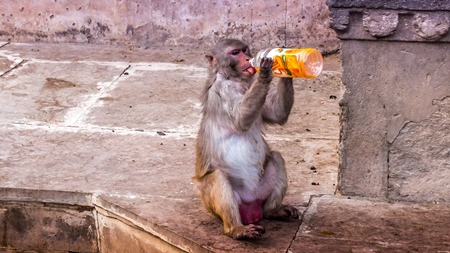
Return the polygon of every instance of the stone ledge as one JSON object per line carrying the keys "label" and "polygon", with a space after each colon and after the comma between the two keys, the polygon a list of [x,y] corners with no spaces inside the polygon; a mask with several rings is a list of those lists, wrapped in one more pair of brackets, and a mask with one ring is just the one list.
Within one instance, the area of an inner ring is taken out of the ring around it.
{"label": "stone ledge", "polygon": [[329,6],[330,12],[330,27],[336,31],[340,39],[371,40],[406,41],[429,42],[450,42],[450,11],[445,8],[433,10],[428,10],[431,8],[424,8],[424,10],[411,10],[407,8],[390,9],[388,5],[384,6],[380,5],[365,7],[367,5],[340,5],[331,3]]}
{"label": "stone ledge", "polygon": [[[184,251],[156,237],[147,229],[149,221],[127,209],[118,206],[93,194],[56,191],[37,191],[25,189],[10,189],[0,191],[0,221],[2,225],[14,223],[13,219],[5,220],[13,208],[17,214],[23,214],[22,227],[26,233],[14,234],[19,246],[13,247],[0,240],[0,252],[83,252],[87,253],[110,252],[182,252]],[[379,199],[342,197],[330,195],[312,196],[308,206],[303,211],[301,224],[296,224],[298,228],[286,252],[376,252],[380,251],[399,252],[438,252],[449,249],[449,236],[446,232],[449,225],[450,206],[448,203],[386,202]],[[262,239],[253,241],[238,241],[242,248],[226,249],[208,249],[202,246],[204,241],[189,242],[190,246],[179,240],[176,244],[188,252],[279,252],[285,248],[268,246],[261,248],[266,242]],[[71,205],[71,193],[76,199],[81,196],[90,196],[92,201],[84,203],[89,206],[75,204]],[[11,231],[0,230],[0,239],[8,237]],[[281,230],[289,224],[284,222],[275,225]],[[221,245],[227,244],[231,238],[215,242]],[[65,243],[61,239],[73,238],[75,243]],[[165,224],[158,224],[160,230],[169,230]],[[34,226],[24,223],[34,217]],[[57,196],[69,197],[67,199],[58,199]],[[16,196],[22,201],[12,201]],[[184,237],[175,233],[171,234],[180,238]],[[30,243],[39,244],[39,248]],[[32,235],[34,240],[26,237]],[[73,237],[63,237],[69,234]],[[257,248],[252,251],[249,247]]]}
{"label": "stone ledge", "polygon": [[411,0],[403,1],[405,0],[380,0],[376,1],[370,0],[327,0],[327,4],[332,7],[339,8],[356,8],[379,9],[387,9],[410,10],[450,10],[450,1],[443,1]]}
{"label": "stone ledge", "polygon": [[[156,234],[149,232],[149,221],[102,199],[98,195],[88,193],[42,190],[5,188],[0,188],[0,244],[0,252],[17,252],[27,251],[64,252],[124,252],[124,248],[130,252],[184,252],[167,242],[174,240],[178,243],[182,243],[183,248],[190,252],[208,252],[193,242],[190,246],[169,230],[155,224],[151,230],[158,230]],[[166,241],[162,240],[158,235],[164,237]]]}
{"label": "stone ledge", "polygon": [[80,193],[71,193],[67,192],[0,188],[0,252],[24,252],[33,251],[40,252],[79,252],[94,253],[99,252],[98,243],[98,237],[97,214],[89,198],[88,194]]}
{"label": "stone ledge", "polygon": [[[251,241],[242,241],[234,240],[222,234],[214,234],[222,229],[221,223],[214,218],[207,215],[201,210],[202,215],[211,222],[203,222],[200,229],[193,216],[192,210],[186,210],[172,202],[168,197],[162,201],[167,205],[174,206],[174,211],[184,220],[186,224],[177,224],[171,218],[162,221],[151,214],[162,210],[148,210],[144,203],[136,200],[132,203],[124,201],[119,198],[95,193],[87,193],[63,191],[8,188],[0,188],[0,252],[44,251],[53,253],[68,252],[83,252],[87,253],[110,252],[133,252],[137,253],[156,252],[194,252],[198,253],[219,252],[246,252],[253,249],[259,252],[275,252],[276,250],[288,248],[295,233],[300,225],[301,219],[290,222],[265,220],[260,223],[269,231],[272,231],[272,238],[266,237]],[[163,202],[157,205],[163,207]],[[300,206],[299,211],[305,211]]]}

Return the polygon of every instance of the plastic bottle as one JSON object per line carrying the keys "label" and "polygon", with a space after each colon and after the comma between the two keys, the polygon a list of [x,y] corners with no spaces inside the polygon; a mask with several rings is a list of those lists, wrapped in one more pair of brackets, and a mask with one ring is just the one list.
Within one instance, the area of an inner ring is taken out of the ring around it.
{"label": "plastic bottle", "polygon": [[260,68],[260,62],[263,57],[270,57],[274,61],[272,70],[275,77],[286,77],[309,78],[316,78],[321,73],[323,66],[323,58],[320,52],[313,48],[270,48],[258,52],[254,58],[250,59],[251,65],[256,68],[256,70],[259,74]]}

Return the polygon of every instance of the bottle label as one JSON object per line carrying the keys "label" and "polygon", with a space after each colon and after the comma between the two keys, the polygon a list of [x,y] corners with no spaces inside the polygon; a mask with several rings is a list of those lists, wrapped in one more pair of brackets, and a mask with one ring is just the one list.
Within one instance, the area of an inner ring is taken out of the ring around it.
{"label": "bottle label", "polygon": [[[267,49],[259,52],[257,56],[258,59],[262,59],[263,57],[267,57],[272,58],[274,62],[272,70],[274,75],[278,77],[301,77],[301,71],[298,62],[296,54],[298,50],[294,49],[272,48],[271,49]],[[295,69],[292,68],[297,68],[297,72]]]}
{"label": "bottle label", "polygon": [[[314,78],[318,76],[322,69],[323,64],[323,60],[320,52],[313,48],[272,48],[259,51],[254,60],[258,63],[264,57],[268,57],[273,59],[273,64],[272,71],[275,77],[291,77],[310,78]],[[259,73],[259,65],[257,69]]]}

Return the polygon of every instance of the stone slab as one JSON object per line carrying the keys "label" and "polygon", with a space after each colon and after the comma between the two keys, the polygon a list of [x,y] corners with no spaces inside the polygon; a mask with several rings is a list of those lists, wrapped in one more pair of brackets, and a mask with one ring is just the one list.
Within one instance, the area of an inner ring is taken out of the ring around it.
{"label": "stone slab", "polygon": [[389,9],[412,10],[418,10],[422,11],[431,10],[450,10],[450,3],[447,1],[414,1],[392,0],[380,0],[376,1],[368,0],[327,0],[327,4],[332,7],[339,8],[357,8],[378,9],[382,8]]}
{"label": "stone slab", "polygon": [[60,191],[40,189],[11,188],[0,187],[0,201],[9,202],[37,202],[47,204],[58,204],[74,206],[93,206],[92,199],[92,194],[78,191],[79,192]]}
{"label": "stone slab", "polygon": [[[186,199],[179,198],[177,199],[157,198],[149,199],[135,198],[132,202],[113,196],[102,195],[98,201],[99,205],[104,206],[113,211],[121,216],[137,222],[143,228],[188,252],[246,252],[250,251],[265,252],[275,252],[282,249],[283,251],[287,249],[300,224],[301,220],[279,221],[273,221],[263,220],[259,224],[265,227],[266,232],[261,238],[254,240],[248,240],[240,241],[234,240],[223,234],[223,224],[213,216],[206,213],[201,204],[199,199],[194,198]],[[121,208],[112,206],[107,203],[115,203]],[[155,210],[155,206],[159,206],[159,210]],[[304,208],[299,207],[301,212]]]}
{"label": "stone slab", "polygon": [[448,231],[450,219],[450,207],[447,203],[433,204],[429,203],[381,202],[376,200],[328,196],[314,198],[303,216],[303,222],[291,247],[291,252],[447,252],[450,248],[450,235]]}
{"label": "stone slab", "polygon": [[[127,65],[107,66],[98,65],[94,66],[83,63],[76,63],[56,61],[48,62],[39,62],[38,60],[28,61],[28,62],[8,75],[3,77],[0,87],[3,91],[0,95],[0,100],[11,103],[8,108],[3,108],[1,115],[1,119],[3,123],[12,122],[38,122],[53,123],[74,124],[85,109],[93,105],[88,103],[96,100],[98,96],[114,84],[114,80],[120,75]],[[72,116],[73,109],[76,113],[80,112],[78,115]]]}
{"label": "stone slab", "polygon": [[98,252],[96,218],[93,212],[93,208],[79,206],[57,205],[45,205],[41,203],[19,202],[7,202],[1,204],[1,208],[7,209],[4,213],[5,218],[4,229],[4,234],[2,239],[4,246],[22,250],[31,250],[57,252],[62,251],[89,252]]}
{"label": "stone slab", "polygon": [[[415,164],[415,159],[403,159],[410,155],[410,147],[420,142],[424,144],[431,140],[420,134],[411,131],[408,145],[396,143],[400,131],[409,124],[415,124],[424,125],[432,122],[430,132],[441,131],[435,136],[441,140],[435,142],[440,145],[436,150],[442,149],[445,155],[447,140],[439,137],[439,134],[448,135],[449,129],[440,127],[447,124],[444,115],[439,123],[433,114],[439,110],[439,102],[450,95],[450,88],[447,81],[450,77],[447,67],[450,59],[446,53],[450,47],[448,43],[433,43],[381,42],[347,40],[342,43],[342,63],[348,68],[343,73],[342,79],[345,86],[345,92],[340,102],[342,110],[341,119],[342,124],[341,147],[340,189],[342,194],[378,197],[387,197],[393,189],[392,183],[403,185],[396,177],[390,182],[390,170],[397,175],[409,174],[412,168],[416,171],[427,170],[431,164],[446,172],[442,174],[428,174],[427,186],[431,190],[434,186],[433,181],[439,182],[441,177],[447,175],[449,167],[444,163],[438,164],[429,163],[434,159],[426,155],[420,158],[430,160]],[[410,189],[408,200],[421,201],[427,199],[419,196],[423,184],[416,181],[407,183],[417,186],[414,190]],[[442,195],[430,194],[427,201],[440,200]],[[440,183],[442,194],[446,194],[447,188]],[[390,152],[393,146],[396,150],[394,158]],[[416,146],[426,153],[425,147]],[[445,111],[445,106],[441,105],[441,113]],[[380,57],[388,52],[390,57]],[[403,132],[400,141],[407,136]],[[394,163],[390,162],[392,158],[396,159]],[[423,63],[423,67],[416,67]],[[445,159],[440,156],[439,160]],[[402,198],[397,195],[397,199]]]}
{"label": "stone slab", "polygon": [[125,220],[121,217],[110,213],[102,209],[97,209],[98,211],[99,241],[101,242],[99,252],[129,252],[138,253],[155,252],[168,253],[185,252],[148,232],[130,222]]}
{"label": "stone slab", "polygon": [[[189,136],[195,135],[200,119],[200,109],[199,97],[204,85],[204,80],[208,77],[206,68],[167,63],[148,63],[144,64],[132,64],[115,83],[117,87],[113,90],[101,94],[97,105],[91,109],[87,115],[86,124],[108,127],[124,127],[130,129],[150,130],[159,131],[163,134],[172,135],[183,131]],[[126,115],[126,120],[119,116]]]}

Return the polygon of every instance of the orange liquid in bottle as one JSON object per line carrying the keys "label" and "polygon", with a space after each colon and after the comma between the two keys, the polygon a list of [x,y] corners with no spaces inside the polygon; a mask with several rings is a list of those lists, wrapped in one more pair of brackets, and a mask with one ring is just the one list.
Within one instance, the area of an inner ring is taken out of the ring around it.
{"label": "orange liquid in bottle", "polygon": [[273,75],[276,77],[285,77],[308,78],[316,78],[321,73],[323,66],[323,58],[320,52],[313,48],[276,48],[259,51],[256,56],[249,61],[256,69],[259,73],[259,66],[260,62],[263,57],[268,57],[272,58],[274,62],[272,67]]}

